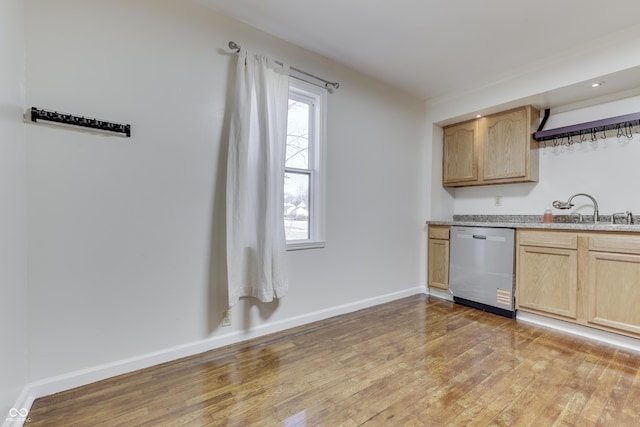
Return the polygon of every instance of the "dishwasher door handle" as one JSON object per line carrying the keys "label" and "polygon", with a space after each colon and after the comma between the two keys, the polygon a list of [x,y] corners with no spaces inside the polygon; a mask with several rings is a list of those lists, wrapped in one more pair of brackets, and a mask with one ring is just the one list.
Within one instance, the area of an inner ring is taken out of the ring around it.
{"label": "dishwasher door handle", "polygon": [[486,240],[487,238],[487,236],[485,235],[479,235],[475,234],[471,237],[473,237],[473,239],[479,239]]}

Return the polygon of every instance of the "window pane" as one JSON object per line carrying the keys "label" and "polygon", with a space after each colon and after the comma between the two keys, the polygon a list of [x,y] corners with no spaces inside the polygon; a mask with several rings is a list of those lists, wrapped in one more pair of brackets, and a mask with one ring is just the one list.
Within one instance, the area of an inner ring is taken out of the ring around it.
{"label": "window pane", "polygon": [[289,104],[287,130],[286,159],[285,164],[286,167],[302,169],[309,169],[309,164],[308,156],[309,152],[309,112],[310,108],[309,104],[295,100],[289,99]]}
{"label": "window pane", "polygon": [[284,217],[286,240],[305,240],[310,238],[309,231],[309,184],[310,182],[309,175],[304,173],[295,173],[285,172],[284,198],[285,202],[284,209]]}

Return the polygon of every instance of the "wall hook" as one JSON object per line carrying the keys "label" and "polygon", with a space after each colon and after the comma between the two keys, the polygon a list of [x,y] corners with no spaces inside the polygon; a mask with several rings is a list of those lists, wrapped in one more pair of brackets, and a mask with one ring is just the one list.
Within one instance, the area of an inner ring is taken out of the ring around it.
{"label": "wall hook", "polygon": [[49,111],[32,107],[31,110],[31,120],[36,123],[38,120],[49,121],[69,125],[84,127],[98,130],[125,134],[127,138],[131,136],[131,126],[127,124],[114,123],[106,121],[63,113],[60,113],[56,111]]}

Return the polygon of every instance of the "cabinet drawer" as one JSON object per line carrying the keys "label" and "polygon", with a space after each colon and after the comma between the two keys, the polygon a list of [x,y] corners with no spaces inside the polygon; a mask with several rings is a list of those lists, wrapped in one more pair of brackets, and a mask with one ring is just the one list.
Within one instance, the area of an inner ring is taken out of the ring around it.
{"label": "cabinet drawer", "polygon": [[577,244],[578,236],[574,233],[539,231],[522,231],[518,230],[518,241],[520,245],[546,247],[568,249],[577,249]]}
{"label": "cabinet drawer", "polygon": [[441,239],[448,240],[450,237],[450,227],[448,226],[428,225],[428,238]]}
{"label": "cabinet drawer", "polygon": [[589,251],[610,252],[636,254],[640,254],[640,236],[633,236],[625,235],[627,236],[613,235],[594,235],[589,238]]}

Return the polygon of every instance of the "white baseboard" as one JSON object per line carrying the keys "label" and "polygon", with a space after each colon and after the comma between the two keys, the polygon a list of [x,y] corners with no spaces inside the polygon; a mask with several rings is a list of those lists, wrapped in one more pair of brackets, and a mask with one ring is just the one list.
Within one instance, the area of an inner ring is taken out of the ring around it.
{"label": "white baseboard", "polygon": [[598,341],[620,347],[636,351],[640,351],[640,340],[625,336],[584,326],[574,324],[560,320],[526,312],[518,311],[516,317],[517,320],[550,328],[556,330]]}
{"label": "white baseboard", "polygon": [[426,293],[426,287],[414,288],[349,303],[262,325],[246,330],[237,331],[134,357],[117,361],[48,378],[27,384],[15,407],[30,409],[35,399],[119,375],[146,368],[159,364],[194,355],[218,348],[325,319],[381,304],[417,294]]}

